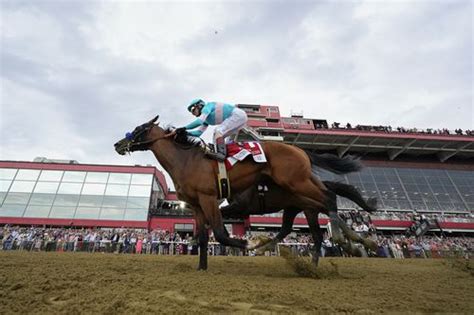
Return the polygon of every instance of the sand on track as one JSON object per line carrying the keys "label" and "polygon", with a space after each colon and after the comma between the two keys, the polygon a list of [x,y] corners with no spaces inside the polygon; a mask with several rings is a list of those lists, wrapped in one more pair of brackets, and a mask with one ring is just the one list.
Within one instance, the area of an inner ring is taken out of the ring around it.
{"label": "sand on track", "polygon": [[209,257],[209,271],[196,271],[197,256],[119,255],[115,254],[0,252],[0,314],[22,313],[63,314],[99,313],[103,314],[184,313],[202,314],[213,313],[335,313],[340,312],[377,314],[385,312],[460,313],[474,313],[474,278],[472,272],[472,262],[455,261],[436,259],[410,259],[404,260],[369,258],[324,258],[320,260],[319,279],[298,276],[282,257]]}

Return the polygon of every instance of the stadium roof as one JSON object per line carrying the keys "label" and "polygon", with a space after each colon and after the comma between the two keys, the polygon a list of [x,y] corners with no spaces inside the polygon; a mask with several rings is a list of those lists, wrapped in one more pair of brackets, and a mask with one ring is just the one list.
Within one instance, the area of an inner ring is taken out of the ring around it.
{"label": "stadium roof", "polygon": [[341,156],[347,153],[361,155],[382,155],[391,160],[403,157],[418,158],[435,158],[442,162],[449,160],[474,160],[474,136],[453,134],[441,134],[436,131],[426,130],[413,132],[403,130],[403,132],[391,131],[391,127],[377,126],[357,126],[353,128],[329,128],[327,121],[323,119],[317,119],[305,118],[301,115],[294,115],[290,117],[281,117],[277,106],[243,104],[238,106],[246,111],[249,117],[247,135],[240,134],[239,139],[257,138],[261,140],[272,140],[281,141],[307,149],[318,151],[332,151]]}

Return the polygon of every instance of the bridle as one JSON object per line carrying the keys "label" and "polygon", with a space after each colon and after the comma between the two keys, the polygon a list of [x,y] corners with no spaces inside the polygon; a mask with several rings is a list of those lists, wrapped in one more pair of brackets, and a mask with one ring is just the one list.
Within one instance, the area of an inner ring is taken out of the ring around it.
{"label": "bridle", "polygon": [[[126,148],[130,153],[130,149],[131,145],[140,146],[146,146],[148,147],[158,141],[163,140],[175,135],[173,132],[171,132],[162,136],[151,139],[147,139],[149,140],[135,142],[134,140],[129,141]],[[150,133],[150,132],[153,127],[159,125],[157,124],[151,124],[139,132],[135,137],[141,136],[144,132]]]}

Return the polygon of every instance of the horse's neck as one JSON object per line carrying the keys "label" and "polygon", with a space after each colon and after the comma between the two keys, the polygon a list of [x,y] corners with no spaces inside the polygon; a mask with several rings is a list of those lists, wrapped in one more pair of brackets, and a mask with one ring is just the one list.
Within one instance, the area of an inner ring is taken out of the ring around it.
{"label": "horse's neck", "polygon": [[158,161],[169,174],[175,183],[177,181],[183,176],[186,171],[186,167],[193,154],[193,150],[181,150],[176,147],[171,140],[157,141],[152,147],[152,151],[157,159]]}

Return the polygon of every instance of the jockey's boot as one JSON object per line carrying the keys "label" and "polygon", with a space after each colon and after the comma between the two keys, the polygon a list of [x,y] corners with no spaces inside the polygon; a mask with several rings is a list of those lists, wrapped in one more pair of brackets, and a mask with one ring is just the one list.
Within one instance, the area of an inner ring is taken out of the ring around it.
{"label": "jockey's boot", "polygon": [[225,142],[222,141],[222,143],[218,142],[215,147],[216,148],[215,152],[213,151],[207,151],[205,155],[220,162],[222,162],[225,160],[226,156],[226,146]]}

